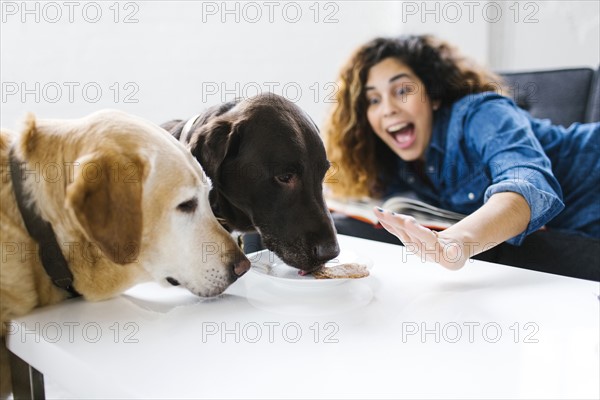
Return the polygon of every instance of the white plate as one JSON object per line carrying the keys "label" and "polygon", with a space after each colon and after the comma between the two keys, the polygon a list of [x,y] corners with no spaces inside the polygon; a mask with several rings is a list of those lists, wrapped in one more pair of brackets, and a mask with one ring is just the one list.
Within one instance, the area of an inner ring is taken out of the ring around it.
{"label": "white plate", "polygon": [[369,304],[373,297],[373,290],[366,279],[348,279],[346,284],[334,286],[323,286],[310,287],[303,284],[292,286],[293,282],[281,284],[282,280],[266,279],[260,278],[248,283],[247,299],[250,304],[259,309],[284,315],[305,316],[315,317],[343,313],[363,307]]}
{"label": "white plate", "polygon": [[[363,278],[343,279],[317,279],[311,274],[303,276],[298,274],[299,270],[288,265],[272,252],[268,250],[263,250],[258,252],[252,253],[247,255],[252,264],[251,271],[272,280],[277,283],[298,287],[316,287],[335,286],[350,281]],[[374,263],[368,258],[357,254],[351,251],[346,251],[342,250],[339,256],[327,263],[326,266],[331,266],[348,263],[357,263],[365,265],[370,270]]]}

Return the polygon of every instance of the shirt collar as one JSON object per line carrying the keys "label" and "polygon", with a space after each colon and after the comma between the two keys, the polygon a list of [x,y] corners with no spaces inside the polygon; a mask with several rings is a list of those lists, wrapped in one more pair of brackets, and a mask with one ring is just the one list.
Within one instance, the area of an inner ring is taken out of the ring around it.
{"label": "shirt collar", "polygon": [[447,129],[449,121],[450,109],[449,107],[443,107],[434,112],[433,116],[432,137],[431,135],[430,143],[426,151],[426,160],[432,160],[437,159],[437,157],[445,155],[446,149]]}

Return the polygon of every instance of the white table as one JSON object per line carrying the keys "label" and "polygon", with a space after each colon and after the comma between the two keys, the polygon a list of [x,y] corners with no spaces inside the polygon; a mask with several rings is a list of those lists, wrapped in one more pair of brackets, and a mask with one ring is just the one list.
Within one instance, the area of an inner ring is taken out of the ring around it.
{"label": "white table", "polygon": [[369,278],[320,289],[284,287],[257,273],[248,273],[216,300],[202,300],[178,288],[164,288],[154,284],[139,285],[118,298],[98,303],[72,300],[36,311],[11,323],[7,347],[49,379],[79,398],[511,398],[600,398],[600,326],[599,283],[580,280],[477,261],[454,273],[404,253],[404,247],[340,236],[341,249],[370,257],[374,264]]}

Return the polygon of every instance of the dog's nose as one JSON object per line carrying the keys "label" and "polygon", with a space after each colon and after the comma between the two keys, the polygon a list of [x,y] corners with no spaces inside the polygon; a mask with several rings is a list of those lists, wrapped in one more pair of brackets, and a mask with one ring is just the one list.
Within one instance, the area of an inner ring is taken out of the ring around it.
{"label": "dog's nose", "polygon": [[326,262],[338,256],[340,252],[339,246],[337,242],[332,243],[327,243],[319,244],[313,247],[313,254],[318,261]]}
{"label": "dog's nose", "polygon": [[178,286],[180,285],[179,281],[178,281],[175,279],[171,277],[167,277],[166,279],[170,284],[174,286]]}
{"label": "dog's nose", "polygon": [[233,263],[233,271],[236,276],[236,277],[240,277],[246,273],[250,268],[251,264],[249,260],[246,258],[244,258]]}

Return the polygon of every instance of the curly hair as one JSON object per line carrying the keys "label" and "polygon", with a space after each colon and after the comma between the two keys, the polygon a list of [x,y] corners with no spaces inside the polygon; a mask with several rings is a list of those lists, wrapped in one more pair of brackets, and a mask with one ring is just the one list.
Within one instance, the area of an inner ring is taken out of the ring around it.
{"label": "curly hair", "polygon": [[409,35],[396,38],[376,38],[357,49],[342,68],[338,78],[338,87],[335,104],[331,110],[323,130],[326,149],[333,169],[326,184],[332,195],[342,197],[380,197],[384,192],[390,180],[397,157],[373,131],[367,119],[367,101],[364,89],[370,68],[387,58],[394,57],[409,67],[423,83],[425,91],[432,101],[438,101],[441,106],[448,105],[469,94],[501,90],[501,78],[494,73],[478,65],[472,60],[463,56],[457,49],[448,43],[430,35]]}

